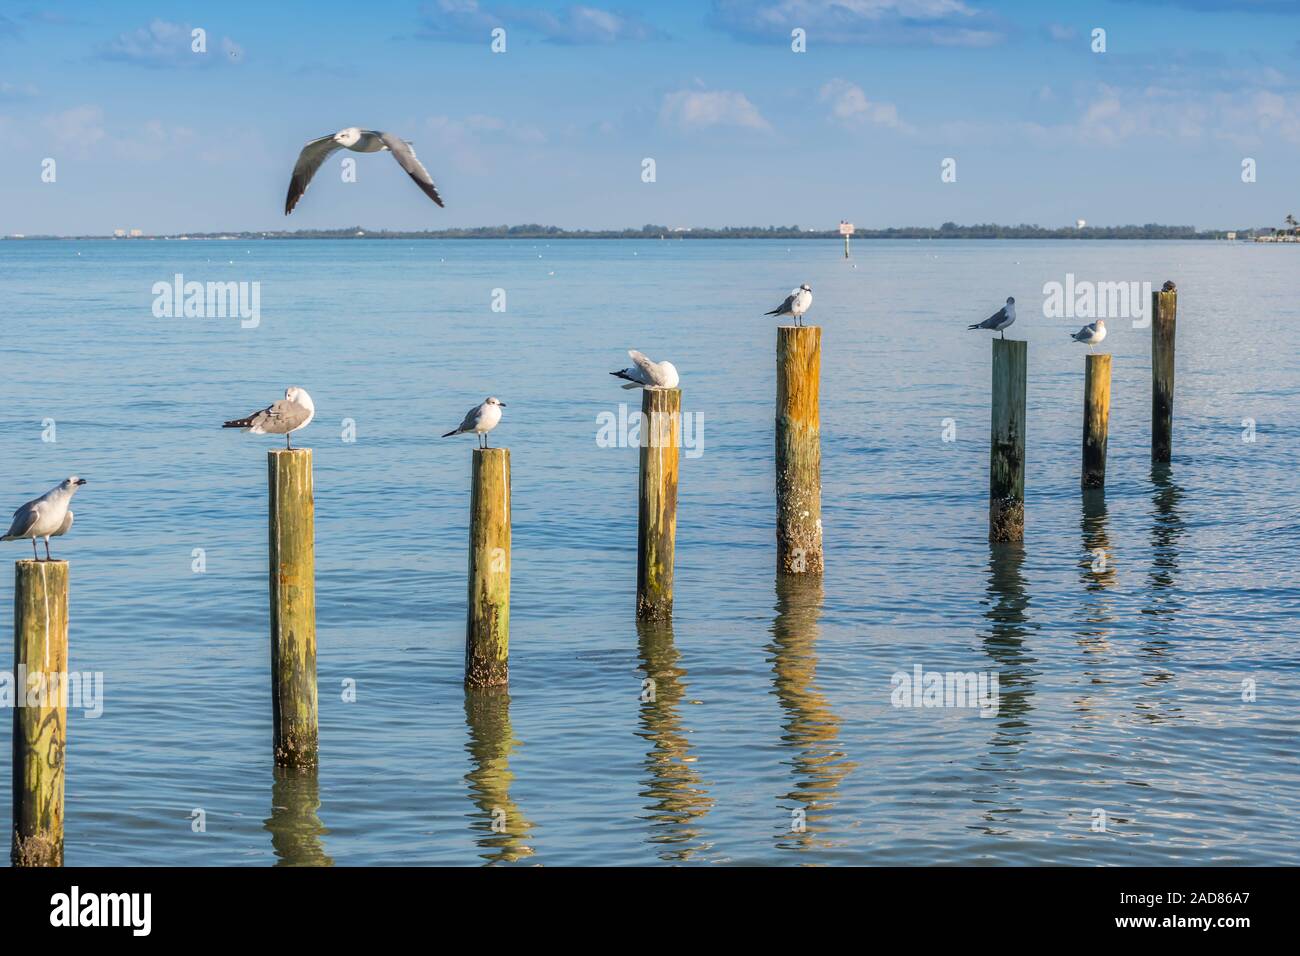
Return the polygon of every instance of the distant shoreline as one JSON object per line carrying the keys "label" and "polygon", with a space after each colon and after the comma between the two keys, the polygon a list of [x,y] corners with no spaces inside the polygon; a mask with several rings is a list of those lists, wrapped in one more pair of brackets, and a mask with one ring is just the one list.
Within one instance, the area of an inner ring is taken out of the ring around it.
{"label": "distant shoreline", "polygon": [[[780,227],[675,228],[655,226],[621,230],[570,230],[532,224],[528,225],[416,231],[369,230],[359,226],[339,229],[283,231],[193,232],[150,235],[7,235],[4,240],[163,240],[167,241],[218,240],[392,239],[401,240],[440,239],[517,239],[526,240],[613,239],[666,240],[707,239],[831,240],[842,242],[839,230],[803,230],[796,226]],[[855,230],[852,240],[893,239],[1061,239],[1084,240],[1246,240],[1272,235],[1268,228],[1199,231],[1193,226],[1145,225],[1047,228],[1027,225],[1005,226],[990,224],[966,226],[946,223],[939,227],[897,227]]]}

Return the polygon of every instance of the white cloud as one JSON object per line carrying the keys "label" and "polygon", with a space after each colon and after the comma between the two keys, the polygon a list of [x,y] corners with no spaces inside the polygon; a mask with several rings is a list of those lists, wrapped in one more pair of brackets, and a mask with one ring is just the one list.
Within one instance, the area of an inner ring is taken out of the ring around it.
{"label": "white cloud", "polygon": [[47,132],[50,142],[58,148],[81,155],[89,151],[90,147],[105,139],[106,134],[103,123],[104,118],[102,108],[90,105],[84,105],[42,118],[40,125]]}
{"label": "white cloud", "polygon": [[806,29],[810,43],[880,45],[904,44],[979,47],[996,45],[1005,39],[1005,30],[998,19],[960,0],[714,0],[709,22],[738,38],[755,42],[789,42],[790,30],[797,27]]}
{"label": "white cloud", "polygon": [[895,104],[869,100],[861,87],[842,79],[832,79],[823,86],[819,93],[819,100],[830,104],[832,118],[845,125],[858,125],[869,124],[895,128],[902,127]]}
{"label": "white cloud", "polygon": [[192,27],[155,18],[145,27],[120,34],[115,38],[96,47],[96,55],[101,59],[153,68],[198,67],[240,62],[243,58],[242,48],[228,37],[216,38],[209,35],[206,40],[206,52],[198,53],[193,51]]}
{"label": "white cloud", "polygon": [[743,93],[732,91],[679,90],[665,95],[660,114],[660,121],[666,126],[688,131],[719,127],[732,127],[770,133],[772,127],[755,106]]}

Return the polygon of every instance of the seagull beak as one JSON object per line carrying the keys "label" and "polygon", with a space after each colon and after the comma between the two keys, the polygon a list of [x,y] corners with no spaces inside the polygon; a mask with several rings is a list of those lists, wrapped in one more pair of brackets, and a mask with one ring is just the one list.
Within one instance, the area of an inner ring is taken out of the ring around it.
{"label": "seagull beak", "polygon": [[498,405],[503,408],[508,406],[503,402],[498,402]]}
{"label": "seagull beak", "polygon": [[83,485],[87,483],[87,479],[81,478],[83,479],[78,479],[76,483],[78,486]]}

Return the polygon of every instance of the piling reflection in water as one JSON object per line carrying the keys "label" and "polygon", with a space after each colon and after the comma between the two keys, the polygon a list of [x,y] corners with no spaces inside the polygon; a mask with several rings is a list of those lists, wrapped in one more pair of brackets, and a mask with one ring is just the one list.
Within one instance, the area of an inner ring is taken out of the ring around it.
{"label": "piling reflection in water", "polygon": [[270,833],[277,866],[333,866],[333,860],[325,851],[322,838],[329,833],[318,815],[320,804],[318,775],[315,770],[273,767],[273,776],[271,816],[264,821],[264,829]]}
{"label": "piling reflection in water", "polygon": [[1148,606],[1143,609],[1145,622],[1142,652],[1148,662],[1141,684],[1154,693],[1141,695],[1134,705],[1139,714],[1154,722],[1181,718],[1181,707],[1166,698],[1166,689],[1171,690],[1175,674],[1170,670],[1172,645],[1170,637],[1175,615],[1182,607],[1182,596],[1176,585],[1180,559],[1178,545],[1186,530],[1179,507],[1184,491],[1174,480],[1171,466],[1166,463],[1154,463],[1151,468],[1152,494],[1151,530],[1151,568],[1148,574]]}
{"label": "piling reflection in water", "polygon": [[1111,663],[1111,640],[1116,619],[1112,609],[1112,599],[1107,591],[1117,583],[1117,569],[1108,534],[1108,512],[1104,489],[1083,489],[1080,526],[1083,555],[1079,563],[1081,580],[1086,594],[1078,634],[1078,642],[1084,654],[1083,675],[1086,683],[1074,701],[1075,708],[1083,717],[1094,709],[1092,688],[1110,683],[1103,669]]}
{"label": "piling reflection in water", "polygon": [[819,834],[824,833],[842,781],[855,768],[837,739],[841,722],[816,684],[818,623],[825,596],[820,575],[779,575],[776,581],[775,617],[771,630],[773,638],[767,649],[774,669],[773,690],[784,712],[782,743],[794,751],[790,763],[795,787],[780,800],[791,821],[781,827],[776,845],[781,848],[802,849],[833,844]]}
{"label": "piling reflection in water", "polygon": [[477,811],[471,818],[476,842],[481,850],[480,856],[490,864],[516,862],[532,855],[535,850],[526,842],[533,826],[510,797],[513,775],[509,765],[509,757],[518,742],[513,736],[509,713],[510,698],[507,686],[491,686],[465,690],[465,711],[469,735],[466,745],[473,768],[464,776]]}
{"label": "piling reflection in water", "polygon": [[1024,547],[1020,542],[989,543],[990,554],[985,615],[988,625],[983,641],[986,652],[992,660],[999,679],[999,709],[990,754],[995,761],[984,769],[1019,771],[1020,767],[1016,759],[1032,730],[1028,718],[1032,711],[1036,660],[1025,647],[1026,639],[1038,629],[1027,614],[1031,601],[1023,573]]}
{"label": "piling reflection in water", "polygon": [[646,776],[639,795],[649,800],[646,808],[651,830],[646,842],[662,846],[658,855],[665,861],[678,862],[689,860],[696,852],[709,849],[710,844],[702,839],[698,822],[714,805],[704,786],[690,747],[688,733],[682,723],[680,709],[686,690],[684,682],[686,671],[679,666],[680,655],[675,646],[672,623],[668,620],[638,620],[637,625],[639,655],[644,676],[640,701],[638,735],[650,744],[644,762]]}

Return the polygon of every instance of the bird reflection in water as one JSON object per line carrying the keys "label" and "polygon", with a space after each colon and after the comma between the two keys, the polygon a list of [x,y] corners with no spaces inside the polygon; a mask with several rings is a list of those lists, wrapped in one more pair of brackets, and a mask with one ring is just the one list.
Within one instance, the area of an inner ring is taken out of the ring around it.
{"label": "bird reflection in water", "polygon": [[329,833],[318,816],[320,805],[318,772],[275,767],[273,773],[271,816],[264,821],[264,829],[270,833],[277,866],[333,866],[333,859],[326,854],[321,838]]}
{"label": "bird reflection in water", "polygon": [[841,722],[816,684],[818,624],[824,598],[822,579],[814,575],[778,575],[776,582],[776,600],[771,642],[767,648],[774,671],[773,690],[784,713],[782,743],[794,752],[790,762],[795,788],[782,798],[781,806],[790,817],[777,834],[777,847],[788,849],[804,849],[834,845],[823,836],[842,781],[855,768],[838,739]]}
{"label": "bird reflection in water", "polygon": [[645,819],[650,822],[651,832],[646,842],[660,846],[659,857],[667,862],[683,862],[711,845],[702,840],[698,822],[712,807],[713,801],[704,787],[689,744],[689,732],[682,724],[680,709],[686,689],[684,682],[686,671],[679,666],[680,655],[675,646],[672,624],[667,621],[637,621],[638,647],[643,677],[640,699],[638,735],[650,744],[644,760],[645,778],[639,795],[647,800]]}
{"label": "bird reflection in water", "polygon": [[509,758],[517,743],[513,735],[509,714],[510,697],[506,687],[471,688],[465,690],[465,711],[469,735],[466,745],[471,761],[471,769],[464,777],[477,811],[471,818],[476,842],[481,851],[480,857],[490,864],[519,862],[535,853],[527,841],[533,826],[510,797],[513,775],[509,765]]}

